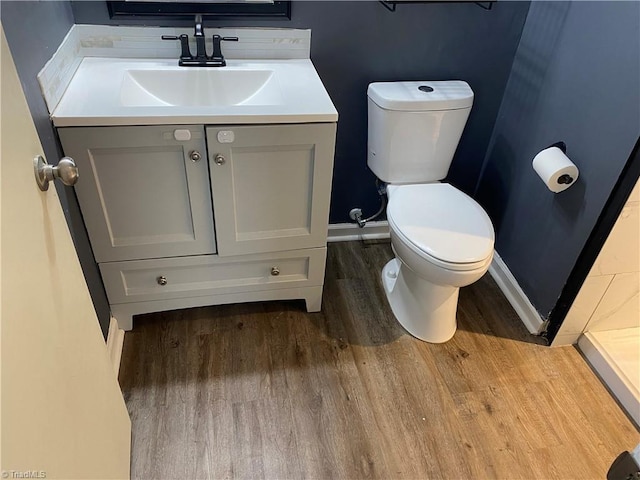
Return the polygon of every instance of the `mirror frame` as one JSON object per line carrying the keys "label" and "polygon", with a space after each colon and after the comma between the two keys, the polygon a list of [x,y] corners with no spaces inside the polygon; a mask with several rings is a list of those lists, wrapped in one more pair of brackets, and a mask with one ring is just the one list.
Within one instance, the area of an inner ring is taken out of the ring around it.
{"label": "mirror frame", "polygon": [[289,20],[291,16],[291,1],[276,1],[269,3],[244,2],[240,3],[185,2],[113,1],[107,1],[110,18],[114,19],[171,17],[172,18],[191,19],[195,14],[200,14],[206,17],[218,19],[235,19],[251,17]]}

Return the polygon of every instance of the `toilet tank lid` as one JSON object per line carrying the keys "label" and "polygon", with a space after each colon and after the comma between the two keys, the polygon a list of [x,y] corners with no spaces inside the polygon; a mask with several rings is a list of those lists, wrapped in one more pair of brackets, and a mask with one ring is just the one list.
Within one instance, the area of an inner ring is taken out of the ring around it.
{"label": "toilet tank lid", "polygon": [[474,95],[472,90],[466,82],[457,80],[450,81],[421,81],[399,82],[378,82],[369,84],[367,94],[370,99],[383,109],[403,111],[425,111],[450,110],[468,108],[472,106]]}

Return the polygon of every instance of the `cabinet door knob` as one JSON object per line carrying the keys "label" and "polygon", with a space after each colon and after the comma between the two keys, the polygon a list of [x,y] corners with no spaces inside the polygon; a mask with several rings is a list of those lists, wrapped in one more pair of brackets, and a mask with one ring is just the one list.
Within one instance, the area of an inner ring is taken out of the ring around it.
{"label": "cabinet door knob", "polygon": [[214,158],[214,162],[218,165],[224,165],[226,161],[223,155],[219,154],[217,154]]}
{"label": "cabinet door knob", "polygon": [[167,285],[168,282],[166,277],[164,276],[160,276],[156,278],[158,285],[163,286]]}
{"label": "cabinet door knob", "polygon": [[279,267],[275,266],[271,268],[271,275],[274,276],[278,276],[280,273]]}
{"label": "cabinet door knob", "polygon": [[195,150],[190,152],[189,157],[193,162],[197,162],[201,159],[201,155],[199,152]]}

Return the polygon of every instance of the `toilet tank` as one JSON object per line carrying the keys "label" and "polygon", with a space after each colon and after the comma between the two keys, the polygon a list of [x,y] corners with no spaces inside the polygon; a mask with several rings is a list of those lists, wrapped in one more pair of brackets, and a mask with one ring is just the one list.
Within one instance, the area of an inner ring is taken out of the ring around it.
{"label": "toilet tank", "polygon": [[370,84],[368,88],[368,166],[378,178],[386,182],[395,184],[432,182],[444,179],[447,174],[472,106],[474,93],[465,81],[421,81],[419,82],[382,82]]}

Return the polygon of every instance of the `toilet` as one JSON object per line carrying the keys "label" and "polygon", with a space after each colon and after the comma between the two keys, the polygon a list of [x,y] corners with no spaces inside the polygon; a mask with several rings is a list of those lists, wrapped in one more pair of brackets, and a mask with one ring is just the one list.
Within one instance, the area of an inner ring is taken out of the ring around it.
{"label": "toilet", "polygon": [[396,318],[406,331],[418,339],[433,343],[442,343],[452,339],[457,327],[456,316],[459,288],[472,284],[486,273],[493,259],[494,231],[489,215],[473,199],[450,184],[442,183],[447,174],[472,106],[474,93],[465,81],[423,81],[419,82],[383,82],[370,84],[368,88],[368,166],[379,179],[387,183],[388,204],[387,215],[395,258],[388,262],[382,270],[382,281],[388,301]]}

